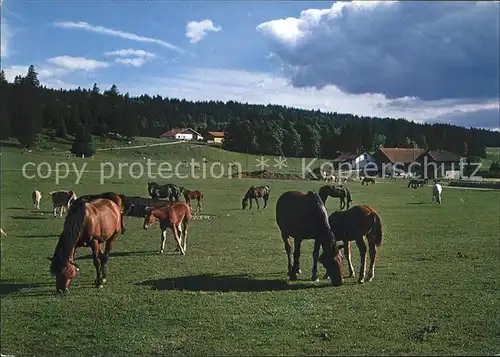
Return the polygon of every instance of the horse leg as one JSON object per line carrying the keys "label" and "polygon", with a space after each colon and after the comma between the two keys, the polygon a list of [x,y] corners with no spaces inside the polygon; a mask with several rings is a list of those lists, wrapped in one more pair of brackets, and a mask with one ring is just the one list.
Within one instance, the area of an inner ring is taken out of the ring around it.
{"label": "horse leg", "polygon": [[104,253],[105,254],[101,254],[101,267],[102,281],[103,285],[106,282],[107,278],[107,268],[106,266],[109,258],[109,254],[113,248],[114,246],[115,240],[115,236],[113,235],[106,243]]}
{"label": "horse leg", "polygon": [[297,274],[301,274],[302,272],[300,268],[300,264],[301,244],[302,240],[300,239],[294,239],[294,244],[293,263],[292,272],[295,276],[295,278]]}
{"label": "horse leg", "polygon": [[163,253],[165,245],[167,232],[166,229],[162,229],[161,232],[161,239],[160,254]]}
{"label": "horse leg", "polygon": [[370,261],[369,276],[367,281],[369,282],[373,280],[375,274],[374,271],[376,259],[377,248],[373,241],[374,237],[368,236],[369,249]]}
{"label": "horse leg", "polygon": [[183,221],[183,226],[182,233],[183,239],[184,251],[187,252],[187,237],[188,223],[186,220],[184,223]]}
{"label": "horse leg", "polygon": [[264,198],[263,201],[264,199],[264,207],[262,208],[267,209],[267,205],[268,199]]}
{"label": "horse leg", "polygon": [[318,267],[317,269],[318,264],[319,252],[320,248],[320,244],[319,240],[315,240],[314,244],[313,253],[313,263],[311,280],[314,281],[318,281]]}
{"label": "horse leg", "polygon": [[179,248],[182,255],[185,255],[185,251],[180,240],[178,232],[178,228],[176,224],[172,224],[172,231],[174,235],[174,237],[177,243]]}
{"label": "horse leg", "polygon": [[202,211],[202,207],[201,200],[198,196],[197,201],[197,208],[198,212],[201,212]]}
{"label": "horse leg", "polygon": [[282,233],[282,238],[287,256],[288,270],[288,275],[290,280],[296,280],[296,275],[292,276],[292,270],[291,251],[291,246],[290,241],[288,235],[283,232]]}
{"label": "horse leg", "polygon": [[257,206],[257,209],[260,209],[259,201],[257,197],[254,198]]}
{"label": "horse leg", "polygon": [[356,243],[359,249],[360,253],[360,275],[358,281],[360,283],[364,283],[365,279],[366,264],[367,252],[367,247],[365,242],[363,238],[363,236],[356,238]]}
{"label": "horse leg", "polygon": [[55,205],[53,205],[53,213],[54,217],[57,217],[57,206]]}
{"label": "horse leg", "polygon": [[99,288],[103,286],[102,284],[101,265],[101,261],[100,257],[102,253],[100,245],[97,239],[93,238],[90,243],[93,255],[93,263],[95,267],[96,271],[96,278],[94,282],[95,286]]}
{"label": "horse leg", "polygon": [[353,266],[352,262],[351,249],[351,245],[349,240],[344,240],[344,255],[346,256],[348,264],[349,272],[349,278],[355,277],[354,267]]}

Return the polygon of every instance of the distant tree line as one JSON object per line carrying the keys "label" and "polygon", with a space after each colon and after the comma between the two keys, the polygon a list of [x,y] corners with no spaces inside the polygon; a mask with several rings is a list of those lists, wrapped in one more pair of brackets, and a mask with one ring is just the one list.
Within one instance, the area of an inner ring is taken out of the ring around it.
{"label": "distant tree line", "polygon": [[25,77],[17,76],[12,83],[8,83],[2,70],[0,74],[0,138],[16,137],[23,147],[32,147],[43,128],[55,130],[56,136],[63,138],[70,134],[76,138],[72,150],[78,154],[83,153],[87,155],[92,153],[91,134],[104,136],[111,132],[130,138],[137,136],[158,136],[169,129],[177,127],[190,127],[200,132],[211,131],[223,131],[227,134],[223,146],[229,150],[257,154],[284,155],[290,157],[310,157],[333,158],[339,152],[373,151],[380,146],[391,147],[420,147],[426,149],[446,149],[468,157],[486,157],[485,147],[498,145],[500,133],[480,129],[459,127],[447,124],[419,124],[400,119],[362,117],[350,114],[330,113],[292,108],[276,105],[255,105],[230,101],[226,103],[217,101],[197,102],[146,95],[135,97],[120,93],[116,84],[103,91],[95,84],[92,89],[57,90],[41,86],[34,66],[30,66]]}

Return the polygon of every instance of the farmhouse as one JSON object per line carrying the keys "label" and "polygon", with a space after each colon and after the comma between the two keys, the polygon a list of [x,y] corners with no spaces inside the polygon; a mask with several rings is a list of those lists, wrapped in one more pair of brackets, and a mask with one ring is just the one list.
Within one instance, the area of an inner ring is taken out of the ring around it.
{"label": "farmhouse", "polygon": [[431,178],[443,177],[447,176],[447,172],[459,172],[460,168],[460,163],[461,157],[454,153],[450,151],[439,149],[441,150],[429,150],[421,154],[416,160],[420,165],[420,169],[424,177]]}
{"label": "farmhouse", "polygon": [[174,128],[160,135],[160,138],[175,140],[203,140],[203,136],[192,128]]}
{"label": "farmhouse", "polygon": [[373,155],[378,165],[379,172],[385,174],[392,174],[395,170],[407,172],[410,171],[414,173],[418,171],[417,164],[410,166],[413,163],[415,163],[418,157],[426,151],[420,148],[391,148],[379,147]]}
{"label": "farmhouse", "polygon": [[339,155],[339,156],[332,160],[333,166],[336,170],[343,169],[364,169],[367,164],[372,163],[376,163],[375,158],[371,156],[367,151],[362,153],[343,153]]}
{"label": "farmhouse", "polygon": [[205,136],[204,136],[207,143],[217,143],[219,144],[224,142],[224,132],[214,131],[208,131]]}

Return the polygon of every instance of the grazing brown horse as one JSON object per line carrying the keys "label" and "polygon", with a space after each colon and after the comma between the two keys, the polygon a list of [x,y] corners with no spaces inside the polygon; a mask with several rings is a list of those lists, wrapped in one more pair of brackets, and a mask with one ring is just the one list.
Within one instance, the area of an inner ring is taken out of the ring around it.
{"label": "grazing brown horse", "polygon": [[[72,280],[77,276],[79,270],[74,261],[75,251],[77,247],[90,246],[93,254],[93,260],[96,271],[95,285],[101,288],[106,281],[106,266],[109,254],[114,245],[116,236],[121,230],[121,209],[116,203],[108,199],[97,199],[91,202],[79,198],[73,202],[69,209],[65,219],[63,232],[61,233],[52,258],[50,270],[52,275],[56,277],[56,288],[58,292],[67,293]],[[106,243],[104,254],[102,251],[101,244]]]}
{"label": "grazing brown horse", "polygon": [[361,184],[362,185],[366,184],[368,186],[369,183],[375,184],[376,183],[374,178],[368,177],[365,176],[362,181]]}
{"label": "grazing brown horse", "polygon": [[161,232],[161,241],[160,254],[164,252],[167,228],[171,229],[177,244],[177,247],[180,251],[182,255],[186,255],[187,245],[187,232],[189,220],[192,218],[192,212],[190,208],[186,203],[178,202],[169,205],[165,207],[147,207],[144,219],[144,224],[143,228],[146,230],[157,220],[159,221]]}
{"label": "grazing brown horse", "polygon": [[[319,259],[327,271],[326,277],[330,277],[331,283],[335,286],[340,286],[343,282],[341,270],[342,264],[342,257],[336,244],[334,235],[329,225],[327,211],[321,199],[318,194],[311,192],[306,193],[295,191],[289,191],[282,194],[279,198],[276,205],[276,221],[280,229],[288,261],[288,276],[291,281],[297,280],[297,274],[301,272],[299,259],[302,240],[307,239],[314,239],[312,278],[313,282],[318,280],[317,264]],[[294,237],[293,266],[291,260],[291,246],[289,237]],[[321,245],[323,252],[319,258],[319,249]]]}
{"label": "grazing brown horse", "polygon": [[86,200],[87,201],[91,202],[93,201],[101,198],[108,199],[114,202],[120,207],[121,217],[121,232],[122,234],[126,232],[124,225],[123,219],[124,201],[125,196],[117,194],[113,192],[105,192],[105,193],[89,195],[84,195],[79,198],[81,198]]}
{"label": "grazing brown horse", "polygon": [[270,187],[266,185],[267,186],[259,186],[257,187],[252,185],[247,191],[245,195],[242,200],[242,210],[246,209],[249,200],[250,202],[249,209],[253,208],[252,207],[252,200],[254,199],[256,203],[257,207],[258,210],[259,208],[259,203],[258,198],[262,198],[264,202],[264,209],[266,209],[270,193]]}
{"label": "grazing brown horse", "polygon": [[188,205],[192,208],[191,204],[191,200],[196,199],[197,201],[197,210],[199,213],[202,209],[202,206],[201,201],[203,198],[203,193],[200,191],[196,190],[192,191],[187,189],[183,187],[180,187],[180,193],[183,195],[185,200]]}
{"label": "grazing brown horse", "polygon": [[337,241],[343,241],[344,245],[344,254],[347,258],[349,266],[350,277],[354,277],[355,275],[351,259],[350,241],[355,241],[360,251],[361,262],[359,283],[365,282],[365,276],[367,252],[366,244],[363,236],[367,237],[370,260],[370,273],[368,281],[371,281],[374,277],[374,271],[377,249],[382,244],[382,223],[379,215],[371,206],[361,205],[355,206],[346,211],[341,211],[333,212],[329,218],[329,223],[331,228],[335,234]]}
{"label": "grazing brown horse", "polygon": [[346,206],[349,210],[350,204],[353,200],[350,192],[347,187],[330,185],[325,185],[319,189],[318,193],[320,197],[325,205],[328,197],[339,198],[340,202],[340,210],[343,210]]}

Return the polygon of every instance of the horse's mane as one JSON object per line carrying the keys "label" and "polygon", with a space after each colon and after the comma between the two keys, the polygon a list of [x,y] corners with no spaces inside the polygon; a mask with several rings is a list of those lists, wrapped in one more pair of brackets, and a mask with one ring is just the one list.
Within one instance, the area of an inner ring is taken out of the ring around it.
{"label": "horse's mane", "polygon": [[315,212],[318,216],[318,224],[324,225],[320,229],[320,234],[324,236],[326,235],[328,240],[327,243],[330,248],[327,250],[327,254],[332,251],[336,255],[338,252],[338,248],[335,242],[335,237],[331,228],[330,227],[328,214],[325,206],[320,196],[316,192],[308,191],[307,195],[311,196]]}
{"label": "horse's mane", "polygon": [[70,207],[64,223],[63,231],[60,236],[54,252],[50,268],[51,274],[55,275],[59,273],[69,259],[70,254],[76,243],[81,232],[86,213],[86,200],[81,198],[77,198]]}

